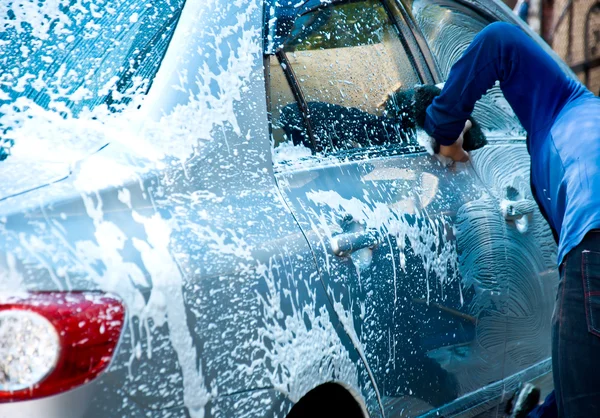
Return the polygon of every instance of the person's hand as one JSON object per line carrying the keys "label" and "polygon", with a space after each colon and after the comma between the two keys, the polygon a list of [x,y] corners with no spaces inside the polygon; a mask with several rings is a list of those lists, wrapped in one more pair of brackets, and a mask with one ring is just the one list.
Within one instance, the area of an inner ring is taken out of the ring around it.
{"label": "person's hand", "polygon": [[469,154],[465,151],[463,147],[464,137],[465,133],[472,127],[472,123],[467,119],[464,129],[455,143],[449,146],[440,145],[439,154],[443,156],[447,157],[455,161],[461,162],[465,162],[469,160]]}

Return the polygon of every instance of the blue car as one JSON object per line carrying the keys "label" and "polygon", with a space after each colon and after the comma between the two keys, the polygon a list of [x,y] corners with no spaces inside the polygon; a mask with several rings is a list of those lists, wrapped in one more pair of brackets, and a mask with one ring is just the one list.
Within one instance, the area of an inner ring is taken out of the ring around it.
{"label": "blue car", "polygon": [[556,244],[531,195],[524,131],[496,85],[478,103],[473,116],[483,128],[488,144],[471,152],[471,161],[450,165],[426,151],[427,135],[416,127],[411,106],[393,99],[420,84],[442,85],[451,67],[479,31],[494,20],[514,22],[548,50],[548,46],[497,0],[103,0],[99,2],[42,0],[38,2],[10,1],[0,8],[0,418],[419,417],[501,415],[501,406],[523,380],[551,386],[550,325],[557,283]]}

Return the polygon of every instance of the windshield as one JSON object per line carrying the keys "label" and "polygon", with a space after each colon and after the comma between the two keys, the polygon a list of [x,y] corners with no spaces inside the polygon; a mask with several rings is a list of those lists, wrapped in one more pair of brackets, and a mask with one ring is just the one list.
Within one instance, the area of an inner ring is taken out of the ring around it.
{"label": "windshield", "polygon": [[156,0],[151,2],[135,0],[46,0],[32,2],[15,0],[0,3],[0,145],[4,145],[0,159],[4,159],[8,153],[12,154],[0,166],[16,158],[35,158],[36,162],[72,162],[103,146],[111,135],[99,132],[110,126],[111,117],[142,100],[156,73],[174,31],[185,0]]}

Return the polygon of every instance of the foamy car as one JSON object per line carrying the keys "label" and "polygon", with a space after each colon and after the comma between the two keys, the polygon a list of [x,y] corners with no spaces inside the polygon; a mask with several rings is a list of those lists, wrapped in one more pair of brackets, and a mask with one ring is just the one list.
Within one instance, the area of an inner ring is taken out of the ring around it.
{"label": "foamy car", "polygon": [[197,0],[10,3],[0,8],[0,132],[2,136],[0,209],[0,418],[182,417],[358,417],[471,416],[500,407],[521,380],[550,381],[550,320],[557,280],[556,249],[551,233],[532,200],[524,132],[497,86],[479,101],[474,116],[484,129],[489,144],[472,153],[472,162],[445,167],[422,148],[408,108],[391,115],[389,94],[423,84],[439,84],[478,31],[496,19],[520,24],[501,2],[460,0],[322,0]]}

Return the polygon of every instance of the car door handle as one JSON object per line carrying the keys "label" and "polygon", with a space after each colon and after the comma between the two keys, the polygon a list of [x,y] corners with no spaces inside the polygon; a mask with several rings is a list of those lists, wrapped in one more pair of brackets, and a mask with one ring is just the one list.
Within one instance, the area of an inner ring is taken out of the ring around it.
{"label": "car door handle", "polygon": [[512,221],[517,220],[529,214],[533,213],[537,205],[535,201],[527,199],[515,201],[509,200],[503,200],[501,203],[501,209],[503,217],[508,221]]}
{"label": "car door handle", "polygon": [[341,257],[346,256],[357,250],[376,246],[379,242],[379,234],[375,229],[351,233],[345,233],[334,236],[331,243],[332,249],[334,254]]}

